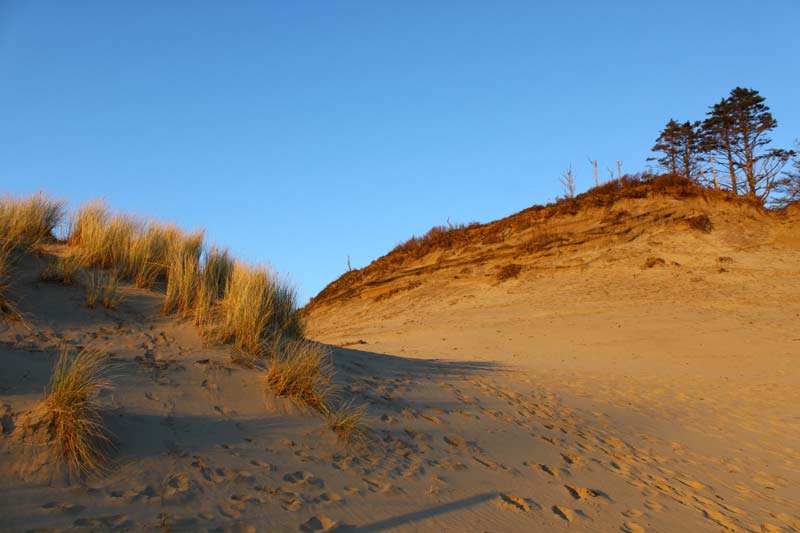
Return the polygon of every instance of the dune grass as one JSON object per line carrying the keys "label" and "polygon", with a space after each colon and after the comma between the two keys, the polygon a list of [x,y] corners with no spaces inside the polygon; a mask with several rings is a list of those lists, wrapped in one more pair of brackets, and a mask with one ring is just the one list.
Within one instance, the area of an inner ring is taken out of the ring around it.
{"label": "dune grass", "polygon": [[21,318],[9,294],[9,286],[12,270],[24,253],[39,251],[41,245],[55,240],[54,231],[64,217],[64,202],[52,200],[40,192],[25,198],[16,198],[9,196],[0,198],[0,314],[6,318]]}
{"label": "dune grass", "polygon": [[121,302],[122,298],[118,291],[119,285],[118,274],[114,271],[101,271],[91,270],[86,273],[86,305],[90,308],[95,308],[99,302],[105,309],[114,309]]}
{"label": "dune grass", "polygon": [[11,300],[9,293],[9,284],[12,266],[11,255],[11,251],[9,247],[4,246],[0,246],[0,315],[6,318],[18,318],[18,313],[15,305]]}
{"label": "dune grass", "polygon": [[240,261],[235,261],[226,284],[223,297],[219,302],[218,319],[213,331],[213,337],[220,343],[233,343],[235,348],[250,354],[263,352],[265,342],[275,325],[275,309],[277,286],[271,270],[264,266],[252,266]]}
{"label": "dune grass", "polygon": [[211,328],[215,315],[216,303],[224,297],[225,289],[234,267],[234,262],[227,250],[214,246],[204,254],[195,299],[195,323],[207,335]]}
{"label": "dune grass", "polygon": [[200,249],[194,247],[190,242],[174,244],[167,260],[167,272],[166,293],[162,308],[163,313],[177,312],[185,316],[193,312],[200,276]]}
{"label": "dune grass", "polygon": [[72,357],[68,348],[64,344],[61,348],[53,369],[50,382],[39,408],[52,419],[53,442],[59,458],[73,474],[96,474],[102,472],[108,463],[107,451],[113,444],[112,438],[103,425],[101,404],[98,398],[101,390],[111,387],[111,383],[107,376],[107,366],[105,356],[98,352],[85,348]]}
{"label": "dune grass", "polygon": [[369,438],[371,433],[365,422],[366,409],[366,405],[362,404],[355,404],[353,400],[340,403],[337,408],[329,407],[325,415],[328,427],[338,436],[340,440],[346,444],[358,444],[366,442]]}
{"label": "dune grass", "polygon": [[70,250],[67,254],[55,258],[45,266],[40,274],[41,281],[56,282],[64,285],[73,286],[78,285],[78,278],[81,271],[81,267],[84,261],[80,253],[74,250]]}
{"label": "dune grass", "polygon": [[46,242],[55,240],[54,231],[63,219],[64,215],[64,202],[52,200],[40,192],[24,198],[5,197],[0,200],[0,247],[22,252],[34,250]]}
{"label": "dune grass", "polygon": [[265,372],[264,379],[266,386],[277,396],[287,397],[302,408],[309,408],[323,414],[328,413],[328,402],[332,386],[332,364],[328,350],[323,345],[307,340],[292,340],[285,343],[282,348],[274,353],[272,360]]}

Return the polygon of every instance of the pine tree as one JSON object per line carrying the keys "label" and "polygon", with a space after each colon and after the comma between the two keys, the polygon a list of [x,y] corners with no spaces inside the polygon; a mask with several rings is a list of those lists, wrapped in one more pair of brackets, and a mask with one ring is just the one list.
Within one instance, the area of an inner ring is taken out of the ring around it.
{"label": "pine tree", "polygon": [[700,164],[703,145],[699,129],[701,123],[687,121],[681,124],[671,118],[658,137],[651,151],[663,153],[660,158],[649,158],[649,160],[656,160],[661,167],[668,172],[677,175],[681,175],[691,179],[697,179]]}
{"label": "pine tree", "polygon": [[731,92],[728,98],[713,106],[703,124],[704,148],[716,155],[725,163],[733,191],[738,194],[737,172],[744,178],[742,185],[746,194],[766,202],[777,184],[782,169],[795,152],[788,150],[767,148],[770,143],[769,132],[777,126],[777,122],[772,116],[761,95],[755,90],[736,87]]}
{"label": "pine tree", "polygon": [[671,118],[659,135],[651,151],[664,154],[660,157],[647,159],[657,161],[660,167],[672,174],[678,174],[678,168],[681,152],[679,139],[681,135],[681,125],[677,123],[674,119]]}

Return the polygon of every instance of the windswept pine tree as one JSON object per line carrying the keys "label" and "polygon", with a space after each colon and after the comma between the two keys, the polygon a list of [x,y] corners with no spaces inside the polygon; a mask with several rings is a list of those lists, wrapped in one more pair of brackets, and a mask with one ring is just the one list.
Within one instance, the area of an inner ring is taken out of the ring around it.
{"label": "windswept pine tree", "polygon": [[795,152],[789,150],[769,148],[771,141],[769,133],[777,127],[777,122],[771,114],[768,106],[764,103],[765,99],[756,90],[737,87],[731,91],[729,96],[713,106],[702,125],[704,150],[711,153],[721,164],[727,174],[731,190],[737,194],[741,192],[765,202],[778,184],[782,169]]}
{"label": "windswept pine tree", "polygon": [[660,167],[671,174],[680,175],[692,179],[697,179],[702,159],[702,151],[703,145],[699,122],[689,122],[679,123],[671,118],[658,137],[651,151],[661,153],[661,157],[648,159],[657,161]]}

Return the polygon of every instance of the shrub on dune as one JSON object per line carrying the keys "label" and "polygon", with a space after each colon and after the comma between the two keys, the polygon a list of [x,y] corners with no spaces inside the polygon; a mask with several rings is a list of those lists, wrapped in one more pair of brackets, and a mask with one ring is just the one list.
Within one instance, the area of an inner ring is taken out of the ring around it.
{"label": "shrub on dune", "polygon": [[47,419],[52,436],[50,444],[55,450],[58,458],[74,474],[93,474],[101,472],[107,464],[107,450],[112,444],[111,437],[104,427],[102,417],[102,406],[99,399],[100,391],[111,386],[106,371],[107,367],[104,355],[85,348],[74,357],[70,356],[69,349],[65,345],[60,351],[44,398],[38,407],[40,417]]}

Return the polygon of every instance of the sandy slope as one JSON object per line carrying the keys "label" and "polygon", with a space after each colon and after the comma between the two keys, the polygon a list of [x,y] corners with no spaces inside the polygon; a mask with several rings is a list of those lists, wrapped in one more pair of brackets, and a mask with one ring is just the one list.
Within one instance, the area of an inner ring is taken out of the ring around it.
{"label": "sandy slope", "polygon": [[[366,341],[355,348],[453,366],[470,365],[474,371],[434,380],[445,412],[437,414],[442,426],[473,446],[463,462],[475,477],[450,497],[501,491],[524,499],[531,509],[517,510],[518,521],[500,523],[500,517],[479,505],[457,510],[423,527],[475,530],[551,530],[563,526],[589,531],[800,531],[800,228],[795,220],[725,206],[666,202],[676,218],[699,211],[709,213],[715,228],[708,234],[679,224],[648,224],[630,242],[604,240],[568,250],[559,247],[516,260],[525,266],[518,278],[499,283],[493,275],[508,259],[462,250],[405,263],[350,289],[350,296],[312,306],[309,314],[313,337],[332,344]],[[625,208],[636,215],[663,211],[665,202],[628,202]],[[591,228],[599,217],[555,220],[551,225]],[[467,273],[462,265],[470,253],[483,258]],[[415,278],[424,280],[420,286],[392,292]],[[651,256],[665,260],[648,269],[645,265]],[[417,277],[418,268],[440,264]],[[482,464],[478,450],[492,461]],[[477,526],[478,516],[489,522]]]}
{"label": "sandy slope", "polygon": [[[344,447],[319,419],[263,392],[258,371],[233,365],[227,347],[204,346],[191,325],[159,314],[160,295],[126,286],[124,303],[115,311],[85,309],[82,289],[38,282],[35,263],[24,263],[13,280],[28,325],[0,322],[0,526],[1,530],[460,531],[800,531],[800,372],[800,243],[795,221],[770,219],[726,205],[710,213],[716,227],[710,234],[689,230],[684,219],[707,205],[625,204],[625,222],[601,212],[611,230],[589,217],[550,221],[552,231],[568,223],[574,244],[585,230],[596,236],[579,247],[566,242],[525,255],[503,247],[526,235],[511,235],[496,254],[479,249],[450,251],[448,257],[424,257],[358,289],[351,296],[312,307],[309,316],[312,336],[333,346],[337,378],[346,394],[367,404],[374,438],[367,447]],[[26,432],[24,420],[46,384],[58,343],[104,349],[116,363],[115,390],[107,392],[108,424],[120,442],[109,474],[77,484],[54,474]],[[518,278],[499,283],[494,275],[513,252],[524,267]],[[652,256],[663,258],[665,264],[643,267]],[[484,257],[466,270],[471,253]],[[663,222],[664,211],[674,211],[674,222]]]}

